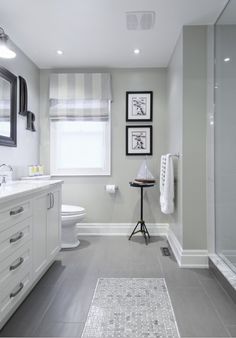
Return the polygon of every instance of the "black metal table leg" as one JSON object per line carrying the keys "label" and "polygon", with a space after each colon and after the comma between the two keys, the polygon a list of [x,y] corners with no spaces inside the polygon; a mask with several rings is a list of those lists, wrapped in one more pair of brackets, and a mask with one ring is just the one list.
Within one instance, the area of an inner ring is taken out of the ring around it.
{"label": "black metal table leg", "polygon": [[149,239],[150,239],[150,235],[146,226],[145,221],[144,223],[145,233],[147,234]]}
{"label": "black metal table leg", "polygon": [[[136,230],[140,222],[138,220],[138,222],[133,230],[133,231],[129,237],[129,241],[132,237],[136,232]],[[139,232],[139,231],[138,230],[138,232]]]}
{"label": "black metal table leg", "polygon": [[[132,183],[129,184],[134,187],[138,187],[141,189],[140,208],[140,219],[137,223],[130,236],[129,235],[129,240],[131,239],[133,235],[139,233],[140,231],[145,240],[146,245],[148,244],[148,240],[150,240],[150,235],[147,228],[144,220],[143,219],[143,188],[146,187],[155,186],[153,185],[140,185]],[[140,224],[140,228],[138,231],[137,229]]]}

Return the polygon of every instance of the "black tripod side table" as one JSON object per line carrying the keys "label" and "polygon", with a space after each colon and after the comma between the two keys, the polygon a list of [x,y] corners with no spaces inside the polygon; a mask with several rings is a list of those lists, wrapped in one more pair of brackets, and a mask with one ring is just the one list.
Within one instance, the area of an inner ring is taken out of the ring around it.
{"label": "black tripod side table", "polygon": [[[152,187],[156,184],[140,184],[133,182],[131,182],[129,183],[131,187],[137,187],[141,189],[140,209],[140,219],[137,223],[130,236],[129,239],[130,240],[134,234],[141,232],[143,235],[144,236],[146,245],[148,244],[148,240],[150,240],[150,235],[145,224],[145,222],[143,219],[143,189],[146,188]],[[140,228],[138,231],[137,229],[140,224]]]}

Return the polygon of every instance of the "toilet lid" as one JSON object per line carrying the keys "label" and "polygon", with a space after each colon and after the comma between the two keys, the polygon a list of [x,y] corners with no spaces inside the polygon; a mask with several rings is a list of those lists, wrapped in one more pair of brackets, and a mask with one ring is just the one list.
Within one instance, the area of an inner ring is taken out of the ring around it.
{"label": "toilet lid", "polygon": [[64,215],[70,215],[81,214],[85,213],[85,209],[79,206],[67,205],[62,205],[61,212]]}

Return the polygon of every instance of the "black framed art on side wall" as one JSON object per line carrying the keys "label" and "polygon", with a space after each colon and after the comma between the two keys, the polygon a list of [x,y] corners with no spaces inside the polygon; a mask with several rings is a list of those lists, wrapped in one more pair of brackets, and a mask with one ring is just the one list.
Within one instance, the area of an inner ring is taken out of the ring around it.
{"label": "black framed art on side wall", "polygon": [[152,121],[153,99],[153,92],[151,91],[129,91],[127,92],[126,93],[126,121],[129,122],[148,122]]}
{"label": "black framed art on side wall", "polygon": [[152,126],[148,125],[144,125],[140,126],[134,125],[136,126],[126,126],[126,155],[152,155]]}

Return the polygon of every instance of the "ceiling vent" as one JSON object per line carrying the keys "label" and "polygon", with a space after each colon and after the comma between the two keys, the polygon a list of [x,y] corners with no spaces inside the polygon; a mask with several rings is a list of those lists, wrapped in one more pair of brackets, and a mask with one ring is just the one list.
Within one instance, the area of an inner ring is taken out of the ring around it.
{"label": "ceiling vent", "polygon": [[126,19],[127,29],[130,30],[149,30],[153,28],[155,23],[155,12],[153,11],[129,11],[131,12],[126,12]]}

